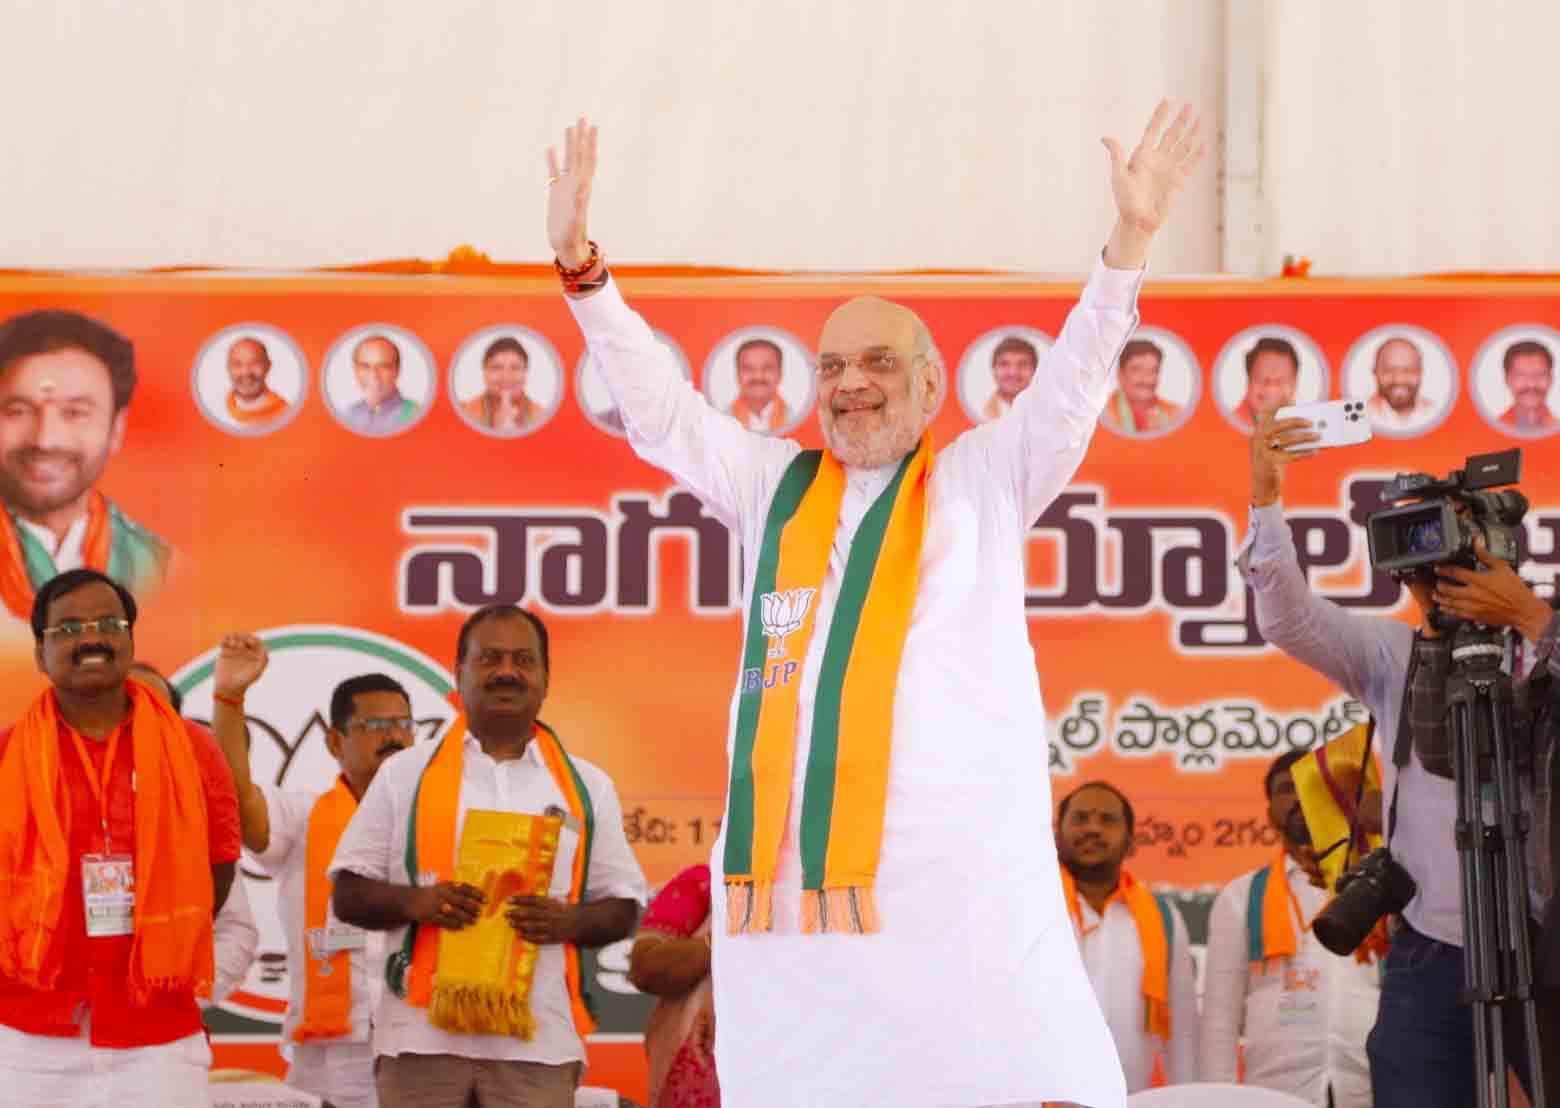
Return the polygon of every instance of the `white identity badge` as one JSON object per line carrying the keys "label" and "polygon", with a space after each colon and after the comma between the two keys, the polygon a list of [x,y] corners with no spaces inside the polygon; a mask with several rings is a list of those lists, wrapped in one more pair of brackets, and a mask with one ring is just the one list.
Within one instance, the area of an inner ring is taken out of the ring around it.
{"label": "white identity badge", "polygon": [[85,854],[82,858],[82,871],[86,932],[89,937],[112,937],[132,934],[135,902],[133,857],[128,854]]}

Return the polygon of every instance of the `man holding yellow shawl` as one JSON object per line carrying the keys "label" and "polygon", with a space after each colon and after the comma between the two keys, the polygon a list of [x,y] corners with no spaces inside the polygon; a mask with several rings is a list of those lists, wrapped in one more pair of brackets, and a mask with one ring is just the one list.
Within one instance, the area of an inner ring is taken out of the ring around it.
{"label": "man holding yellow shawl", "polygon": [[614,942],[631,935],[645,892],[643,877],[625,836],[619,799],[606,773],[566,752],[557,735],[537,718],[548,688],[550,662],[546,627],[537,616],[513,605],[495,605],[475,611],[460,630],[455,654],[462,713],[438,742],[418,745],[390,760],[376,776],[342,837],[330,866],[335,914],[345,923],[388,932],[387,987],[374,1014],[377,1094],[384,1108],[571,1108],[585,1057],[582,1037],[594,1027],[585,999],[579,950]]}
{"label": "man holding yellow shawl", "polygon": [[[1194,116],[1161,105],[1130,158],[1107,139],[1118,221],[1086,288],[1036,378],[1007,412],[936,452],[928,428],[947,382],[928,326],[907,308],[868,296],[846,302],[823,322],[816,374],[824,452],[754,433],[704,402],[614,284],[585,229],[596,161],[596,132],[583,119],[567,132],[563,160],[550,151],[548,232],[569,304],[639,455],[671,473],[743,539],[745,638],[732,697],[727,811],[712,863],[717,1067],[727,1108],[865,1104],[975,1106],[1059,1099],[1112,1108],[1124,1103],[1124,1079],[1071,937],[1051,835],[1045,716],[1025,619],[1023,546],[1029,528],[1080,465],[1110,388],[1110,366],[1137,324],[1136,296],[1149,243],[1201,153]],[[910,178],[912,168],[888,163],[883,176]]]}
{"label": "man holding yellow shawl", "polygon": [[210,1102],[207,1081],[211,1057],[197,1002],[214,983],[213,918],[228,896],[241,846],[232,780],[208,731],[185,720],[142,683],[127,678],[134,656],[135,600],[127,590],[99,572],[78,568],[55,577],[38,589],[32,610],[37,662],[51,683],[13,726],[0,733],[0,1103],[8,1108],[197,1108]]}

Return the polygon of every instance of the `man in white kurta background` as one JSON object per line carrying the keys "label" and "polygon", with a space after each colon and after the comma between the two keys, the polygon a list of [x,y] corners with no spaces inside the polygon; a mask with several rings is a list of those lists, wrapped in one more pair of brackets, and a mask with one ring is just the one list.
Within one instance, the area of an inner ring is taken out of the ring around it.
{"label": "man in white kurta background", "polygon": [[[1044,711],[1025,619],[1023,546],[1026,532],[1080,465],[1108,392],[1113,361],[1138,322],[1135,302],[1149,243],[1202,152],[1189,108],[1172,120],[1162,104],[1130,158],[1110,139],[1111,184],[1120,218],[1038,379],[1003,417],[964,434],[937,454],[926,488],[926,514],[912,609],[898,667],[875,893],[880,926],[859,934],[805,933],[799,827],[820,665],[846,566],[864,516],[920,444],[944,385],[942,361],[924,324],[908,309],[874,298],[853,299],[831,314],[819,342],[818,408],[829,461],[844,466],[845,485],[798,680],[792,790],[768,926],[734,935],[715,929],[713,975],[719,1020],[715,1055],[728,1108],[811,1108],[816,1105],[983,1106],[1058,1100],[1115,1108],[1126,1100],[1121,1070],[1079,959],[1062,898],[1052,838]],[[644,320],[625,304],[585,230],[596,157],[595,130],[582,120],[567,132],[563,162],[550,152],[548,231],[572,309],[628,430],[634,451],[682,481],[743,538],[749,618],[759,551],[777,486],[802,449],[795,442],[759,436],[713,408],[686,381]],[[729,819],[713,855],[713,918],[728,920],[723,859]],[[734,735],[743,699],[744,674],[731,704]]]}
{"label": "man in white kurta background", "polygon": [[[1064,893],[1085,968],[1116,1047],[1130,1094],[1149,1088],[1159,1059],[1166,1085],[1198,1081],[1199,1023],[1195,971],[1187,926],[1173,903],[1155,896],[1123,866],[1133,849],[1136,817],[1128,797],[1108,782],[1096,781],[1079,786],[1059,802],[1056,824],[1056,845],[1064,873]],[[1151,996],[1160,1010],[1158,1018],[1150,1015]]]}
{"label": "man in white kurta background", "polygon": [[[1318,1108],[1370,1108],[1372,1101],[1366,1041],[1377,1014],[1380,996],[1379,965],[1329,953],[1309,927],[1330,895],[1311,879],[1314,855],[1290,769],[1306,752],[1292,749],[1274,760],[1263,780],[1270,824],[1283,836],[1276,857],[1265,866],[1238,876],[1220,892],[1211,909],[1206,953],[1199,1074],[1204,1081],[1234,1082],[1238,1071],[1238,1042],[1245,1040],[1245,1083],[1286,1092]],[[1281,869],[1286,916],[1292,921],[1281,945],[1263,933],[1274,925],[1263,911],[1265,895],[1271,895]]]}

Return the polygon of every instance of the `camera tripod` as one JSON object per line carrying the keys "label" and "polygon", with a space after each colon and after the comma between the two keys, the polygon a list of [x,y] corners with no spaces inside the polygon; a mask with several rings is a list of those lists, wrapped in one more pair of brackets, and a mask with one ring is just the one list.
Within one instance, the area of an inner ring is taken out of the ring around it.
{"label": "camera tripod", "polygon": [[1459,622],[1454,631],[1451,670],[1445,686],[1458,799],[1456,834],[1462,881],[1465,998],[1473,1008],[1478,1108],[1509,1108],[1508,1055],[1505,1014],[1515,1009],[1525,1042],[1532,1107],[1546,1108],[1537,1017],[1533,992],[1533,955],[1529,926],[1527,865],[1524,847],[1530,818],[1522,811],[1518,765],[1512,730],[1513,685],[1511,677],[1500,670],[1506,653],[1507,631]]}

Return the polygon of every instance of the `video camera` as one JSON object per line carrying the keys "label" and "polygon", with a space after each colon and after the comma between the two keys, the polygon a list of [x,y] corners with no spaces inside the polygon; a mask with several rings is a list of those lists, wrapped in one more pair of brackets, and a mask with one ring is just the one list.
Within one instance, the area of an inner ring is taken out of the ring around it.
{"label": "video camera", "polygon": [[1416,501],[1379,510],[1365,520],[1372,567],[1400,578],[1429,576],[1437,565],[1452,564],[1474,568],[1478,563],[1474,550],[1475,538],[1482,538],[1489,553],[1514,565],[1520,560],[1521,522],[1530,504],[1518,490],[1487,491],[1519,482],[1522,450],[1514,449],[1468,457],[1462,470],[1453,470],[1444,480],[1422,473],[1398,474],[1381,493],[1383,501]]}

